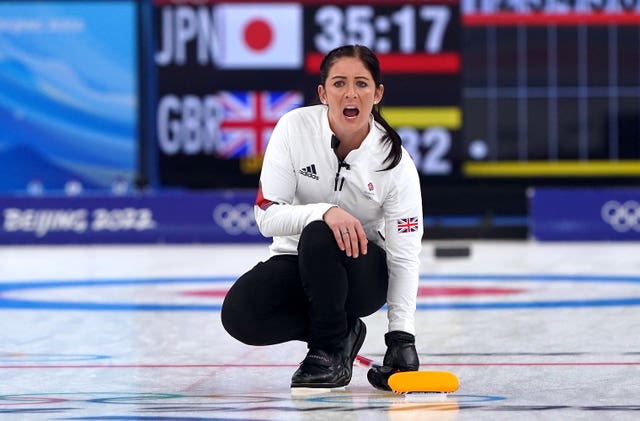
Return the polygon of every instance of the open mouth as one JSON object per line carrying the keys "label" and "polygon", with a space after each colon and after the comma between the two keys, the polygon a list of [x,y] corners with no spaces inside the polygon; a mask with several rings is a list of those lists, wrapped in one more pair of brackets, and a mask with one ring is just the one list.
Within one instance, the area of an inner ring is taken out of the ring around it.
{"label": "open mouth", "polygon": [[349,118],[351,118],[355,117],[359,115],[359,111],[358,108],[354,107],[345,107],[343,111],[343,115]]}

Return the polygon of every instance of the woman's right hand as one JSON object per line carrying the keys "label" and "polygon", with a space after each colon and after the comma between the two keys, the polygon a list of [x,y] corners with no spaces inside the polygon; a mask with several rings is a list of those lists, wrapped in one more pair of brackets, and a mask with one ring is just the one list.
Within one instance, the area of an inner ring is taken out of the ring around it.
{"label": "woman's right hand", "polygon": [[364,230],[359,220],[343,209],[335,206],[324,213],[323,219],[333,232],[340,250],[345,251],[347,256],[356,258],[361,254],[366,254],[368,241]]}
{"label": "woman's right hand", "polygon": [[417,371],[420,365],[418,355],[415,346],[415,335],[401,331],[393,331],[385,334],[385,343],[387,347],[383,362],[383,366],[372,367],[367,374],[367,378],[371,385],[380,390],[391,390],[388,384],[389,377],[397,372],[408,371]]}

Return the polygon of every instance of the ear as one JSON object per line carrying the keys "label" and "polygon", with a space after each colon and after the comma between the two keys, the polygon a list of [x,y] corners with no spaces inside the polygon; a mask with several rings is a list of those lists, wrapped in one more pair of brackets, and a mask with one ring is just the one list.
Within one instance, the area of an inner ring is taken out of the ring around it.
{"label": "ear", "polygon": [[327,99],[326,92],[323,86],[322,85],[318,85],[318,90],[317,88],[318,94],[318,96],[322,104],[328,105],[327,104]]}
{"label": "ear", "polygon": [[383,96],[384,90],[384,86],[385,85],[381,84],[376,88],[376,92],[374,96],[374,104],[379,104],[381,101]]}

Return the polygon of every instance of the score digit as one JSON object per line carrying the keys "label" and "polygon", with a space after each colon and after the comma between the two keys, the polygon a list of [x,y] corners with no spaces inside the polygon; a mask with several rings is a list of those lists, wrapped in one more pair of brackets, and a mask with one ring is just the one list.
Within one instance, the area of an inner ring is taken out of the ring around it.
{"label": "score digit", "polygon": [[451,175],[452,167],[450,160],[447,157],[451,149],[451,135],[449,131],[441,127],[432,127],[425,130],[421,133],[416,128],[404,127],[397,130],[403,140],[403,144],[413,159],[419,172],[424,175]]}

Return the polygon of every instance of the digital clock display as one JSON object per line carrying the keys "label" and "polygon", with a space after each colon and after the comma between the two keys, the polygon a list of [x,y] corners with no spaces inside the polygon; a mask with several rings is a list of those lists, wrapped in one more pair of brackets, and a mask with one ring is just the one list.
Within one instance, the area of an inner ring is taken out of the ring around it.
{"label": "digital clock display", "polygon": [[444,44],[447,36],[447,31],[452,29],[451,21],[456,18],[448,6],[435,4],[425,5],[406,4],[402,6],[388,6],[356,5],[348,6],[326,5],[310,11],[316,29],[313,39],[314,49],[324,53],[344,44],[359,44],[369,46],[381,54],[396,52],[407,54],[424,53],[439,53],[452,46]]}

